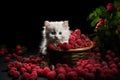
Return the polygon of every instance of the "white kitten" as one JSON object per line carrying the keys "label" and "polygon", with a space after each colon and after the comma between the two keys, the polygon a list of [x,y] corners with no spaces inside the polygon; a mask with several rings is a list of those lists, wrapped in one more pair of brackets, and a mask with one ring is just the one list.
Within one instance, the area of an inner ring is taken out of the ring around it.
{"label": "white kitten", "polygon": [[40,46],[40,52],[45,55],[47,54],[47,48],[48,44],[58,45],[56,44],[61,43],[68,42],[70,33],[68,22],[69,21],[45,21],[44,24],[44,28],[43,26],[44,29],[42,33],[43,35],[43,39]]}

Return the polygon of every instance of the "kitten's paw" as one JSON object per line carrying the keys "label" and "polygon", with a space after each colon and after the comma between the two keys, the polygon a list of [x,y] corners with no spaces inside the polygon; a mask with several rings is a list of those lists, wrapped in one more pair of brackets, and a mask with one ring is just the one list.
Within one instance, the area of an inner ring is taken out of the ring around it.
{"label": "kitten's paw", "polygon": [[40,51],[43,55],[46,55],[47,53],[46,48],[41,48]]}

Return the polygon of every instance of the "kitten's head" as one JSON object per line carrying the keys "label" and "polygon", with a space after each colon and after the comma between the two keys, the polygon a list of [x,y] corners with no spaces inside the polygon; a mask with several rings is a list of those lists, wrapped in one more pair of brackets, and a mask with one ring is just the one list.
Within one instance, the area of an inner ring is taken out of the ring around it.
{"label": "kitten's head", "polygon": [[45,21],[44,25],[45,31],[46,29],[46,34],[47,38],[52,39],[50,40],[60,41],[58,42],[62,41],[65,41],[65,39],[68,40],[69,36],[69,28],[68,21]]}

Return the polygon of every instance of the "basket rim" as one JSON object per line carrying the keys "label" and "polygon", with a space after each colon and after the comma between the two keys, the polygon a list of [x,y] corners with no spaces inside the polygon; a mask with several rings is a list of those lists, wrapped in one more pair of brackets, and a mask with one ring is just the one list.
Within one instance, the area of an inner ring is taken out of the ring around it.
{"label": "basket rim", "polygon": [[89,49],[93,48],[93,42],[91,40],[90,44],[91,42],[91,45],[87,47],[81,48],[72,49],[66,50],[59,50],[55,49],[54,51],[65,52],[73,52],[82,51],[91,50]]}

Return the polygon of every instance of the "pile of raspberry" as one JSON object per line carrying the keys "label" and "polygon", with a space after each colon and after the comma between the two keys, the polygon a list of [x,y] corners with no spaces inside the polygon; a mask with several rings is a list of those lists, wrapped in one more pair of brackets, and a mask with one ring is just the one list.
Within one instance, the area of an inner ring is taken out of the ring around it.
{"label": "pile of raspberry", "polygon": [[69,42],[67,43],[57,43],[59,44],[54,46],[53,44],[49,44],[48,47],[48,49],[53,50],[57,50],[55,49],[60,50],[66,50],[71,49],[82,48],[89,47],[91,45],[91,41],[89,37],[84,34],[82,34],[80,29],[76,29],[73,31],[71,31],[69,39]]}

